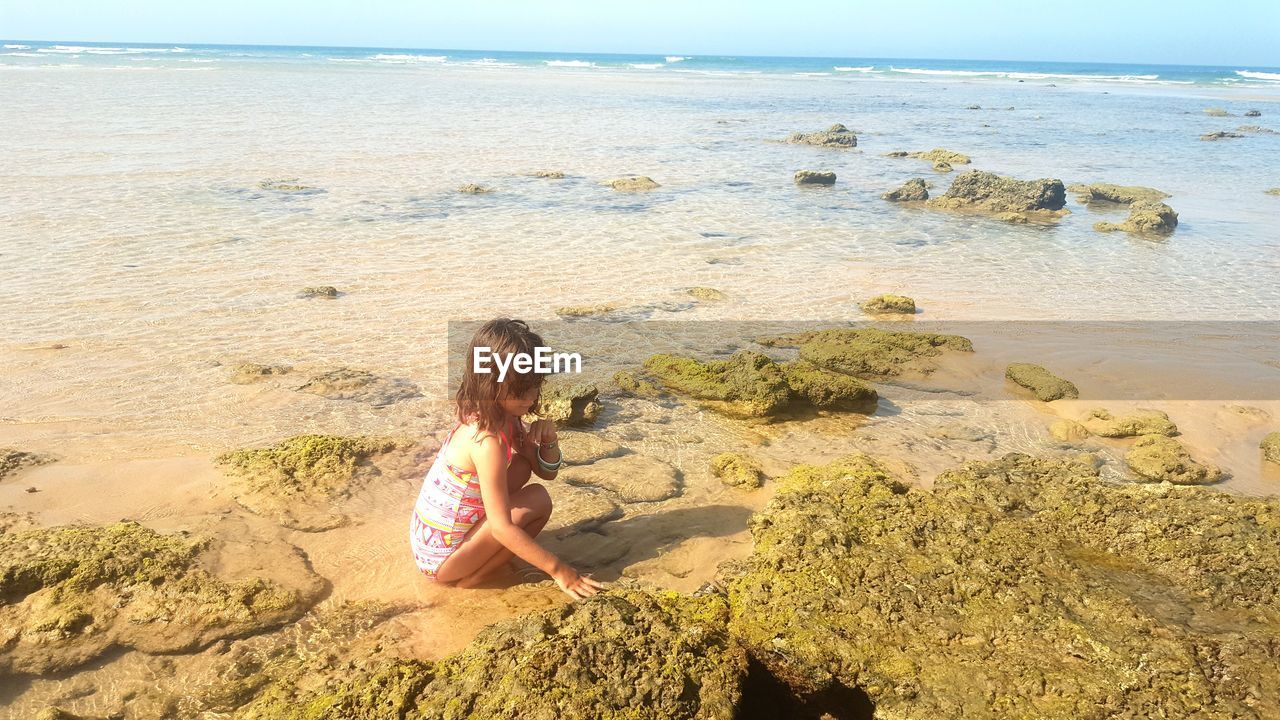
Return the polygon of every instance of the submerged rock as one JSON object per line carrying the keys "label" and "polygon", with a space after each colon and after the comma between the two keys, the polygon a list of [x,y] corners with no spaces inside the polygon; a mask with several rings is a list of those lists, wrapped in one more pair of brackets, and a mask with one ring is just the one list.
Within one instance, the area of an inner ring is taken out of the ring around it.
{"label": "submerged rock", "polygon": [[53,458],[44,455],[8,448],[0,448],[0,481],[7,476],[25,469],[42,465],[53,462]]}
{"label": "submerged rock", "polygon": [[994,462],[975,462],[940,475],[931,491],[916,489],[896,479],[866,456],[854,456],[822,466],[800,465],[777,481],[778,493],[751,522],[755,551],[727,581],[731,612],[730,631],[773,676],[785,680],[793,691],[852,697],[864,693],[881,718],[1041,718],[1125,717],[1214,718],[1259,717],[1266,698],[1280,694],[1280,666],[1273,661],[1280,620],[1280,500],[1243,498],[1202,488],[1107,484],[1087,462],[1012,454]]}
{"label": "submerged rock", "polygon": [[800,359],[825,369],[858,377],[887,377],[899,375],[909,370],[927,373],[933,369],[931,359],[942,355],[945,350],[972,352],[973,348],[969,340],[960,336],[903,331],[889,331],[876,328],[822,330],[759,338],[758,342],[767,346],[798,347]]}
{"label": "submerged rock", "polygon": [[341,294],[334,286],[313,286],[304,288],[298,292],[297,297],[307,299],[319,298],[322,299],[337,299]]}
{"label": "submerged rock", "polygon": [[576,318],[589,317],[607,314],[618,310],[620,306],[610,303],[608,304],[582,305],[576,306],[562,306],[555,309],[555,313],[560,317],[565,318]]}
{"label": "submerged rock", "polygon": [[1138,186],[1124,186],[1107,183],[1079,184],[1070,186],[1067,190],[1077,194],[1077,201],[1083,204],[1099,202],[1122,204],[1130,204],[1138,202],[1157,202],[1171,195],[1153,188]]}
{"label": "submerged rock", "polygon": [[469,718],[620,720],[624,718],[686,720],[732,720],[741,702],[748,665],[746,653],[725,632],[728,610],[721,596],[688,597],[669,592],[614,590],[576,603],[499,622],[481,631],[463,651],[433,663],[404,658],[378,658],[355,671],[306,667],[275,682],[236,715],[243,720],[330,720],[398,718],[405,720],[461,720]]}
{"label": "submerged rock", "polygon": [[849,412],[873,413],[878,403],[878,392],[868,384],[853,376],[824,369],[803,361],[783,363],[779,366],[792,393],[793,405],[808,406],[816,409]]}
{"label": "submerged rock", "polygon": [[935,163],[947,163],[948,165],[967,164],[971,164],[971,158],[967,155],[942,148],[935,148],[929,151],[921,151],[909,153],[909,157],[920,159]]}
{"label": "submerged rock", "polygon": [[458,193],[469,194],[483,194],[493,192],[493,189],[489,187],[475,183],[467,183],[462,185],[458,189]]}
{"label": "submerged rock", "polygon": [[60,673],[96,658],[114,648],[126,648],[148,653],[190,652],[217,639],[239,637],[267,630],[299,617],[324,589],[324,582],[307,568],[299,557],[291,558],[303,580],[299,588],[286,588],[259,577],[225,580],[210,573],[205,562],[212,541],[161,534],[132,521],[103,526],[75,525],[0,533],[0,671],[0,675]]}
{"label": "submerged rock", "polygon": [[364,370],[343,367],[314,376],[303,385],[296,389],[300,392],[318,395],[333,400],[346,400],[362,402],[378,407],[421,396],[420,390],[415,384],[403,379],[384,378]]}
{"label": "submerged rock", "polygon": [[611,492],[624,503],[657,502],[674,497],[680,493],[680,474],[673,465],[651,457],[632,453],[616,457],[600,459],[588,465],[564,467],[558,478],[571,485],[595,487]]}
{"label": "submerged rock", "polygon": [[1037,399],[1043,402],[1048,402],[1064,398],[1079,398],[1078,391],[1074,384],[1053,374],[1043,367],[1038,365],[1027,363],[1013,363],[1008,366],[1005,374],[1008,379],[1021,386],[1033,392]]}
{"label": "submerged rock", "polygon": [[604,408],[598,399],[599,391],[596,385],[588,383],[579,383],[563,380],[551,379],[544,384],[534,413],[542,418],[552,420],[558,426],[586,426],[594,423]]}
{"label": "submerged rock", "polygon": [[609,181],[608,185],[618,191],[642,191],[654,189],[660,187],[658,183],[646,176],[633,176],[620,178]]}
{"label": "submerged rock", "polygon": [[1202,111],[1207,115],[1213,117],[1222,117],[1230,115],[1226,109],[1210,107],[1212,108],[1206,108]]}
{"label": "submerged rock", "polygon": [[613,377],[613,382],[623,393],[633,396],[651,398],[661,395],[661,390],[652,383],[637,376],[629,371],[623,370],[617,372]]}
{"label": "submerged rock", "polygon": [[1081,423],[1067,419],[1059,419],[1051,424],[1049,428],[1050,435],[1061,442],[1070,443],[1076,443],[1087,439],[1091,434]]}
{"label": "submerged rock", "polygon": [[909,180],[897,189],[886,193],[882,195],[883,199],[895,202],[904,202],[923,201],[929,199],[929,194],[925,180],[918,178]]}
{"label": "submerged rock", "polygon": [[1256,125],[1242,125],[1237,128],[1237,132],[1243,133],[1273,135],[1280,134],[1276,130]]}
{"label": "submerged rock", "polygon": [[1048,217],[1055,217],[1065,213],[1065,188],[1060,180],[1044,179],[1025,181],[1008,178],[987,172],[973,170],[958,175],[944,195],[929,200],[928,204],[933,207],[956,210],[967,210],[1002,215],[1004,219],[1025,218],[1030,215]]}
{"label": "submerged rock", "polygon": [[750,417],[762,417],[783,412],[791,401],[791,392],[780,367],[765,355],[752,351],[740,351],[727,360],[715,360],[704,363],[692,358],[663,354],[651,356],[643,364],[643,370],[667,390],[711,404],[716,409],[727,414]]}
{"label": "submerged rock", "polygon": [[753,459],[741,453],[727,452],[716,455],[711,459],[710,464],[713,475],[722,481],[725,485],[750,489],[759,488],[763,483],[763,474],[757,462]]}
{"label": "submerged rock", "polygon": [[905,314],[914,315],[916,311],[916,306],[913,298],[891,294],[883,294],[871,298],[863,302],[860,307],[865,312],[873,314]]}
{"label": "submerged rock", "polygon": [[1254,109],[1252,109],[1245,112],[1243,116],[1250,117],[1258,117],[1262,115],[1261,111]]}
{"label": "submerged rock", "polygon": [[1276,196],[1280,196],[1280,187],[1274,187],[1276,188],[1271,188],[1265,191],[1264,190],[1265,194]]}
{"label": "submerged rock", "polygon": [[1161,202],[1134,202],[1130,207],[1130,213],[1127,219],[1121,223],[1097,222],[1094,226],[1095,230],[1106,232],[1119,230],[1135,234],[1146,234],[1167,235],[1173,232],[1178,223],[1178,214],[1168,205]]}
{"label": "submerged rock", "polygon": [[945,173],[953,172],[953,168],[951,164],[945,161],[936,161],[931,168],[936,172]]}
{"label": "submerged rock", "polygon": [[551,498],[554,510],[545,530],[560,540],[584,532],[595,532],[606,523],[619,519],[625,514],[623,508],[609,492],[597,488],[573,485],[563,482],[543,483]]}
{"label": "submerged rock", "polygon": [[1225,139],[1235,139],[1245,137],[1242,134],[1229,131],[1215,131],[1200,136],[1200,140],[1205,141],[1215,141]]}
{"label": "submerged rock", "polygon": [[285,193],[311,193],[320,192],[319,188],[299,184],[298,178],[273,179],[266,179],[259,182],[257,186],[261,189]]}
{"label": "submerged rock", "polygon": [[539,170],[534,173],[534,177],[548,179],[563,179],[567,176],[563,171],[553,170]]}
{"label": "submerged rock", "polygon": [[687,292],[693,297],[700,300],[711,301],[720,301],[728,299],[727,295],[721,291],[714,288],[706,287],[691,287]]}
{"label": "submerged rock", "polygon": [[1222,478],[1221,470],[1194,460],[1184,446],[1175,439],[1161,435],[1144,435],[1138,439],[1125,457],[1127,465],[1142,481],[1167,482],[1182,485],[1196,485],[1216,482]]}
{"label": "submerged rock", "polygon": [[581,465],[590,464],[602,459],[621,455],[626,452],[625,448],[617,443],[604,438],[594,433],[564,430],[558,433],[558,442],[563,453],[564,463],[568,465]]}
{"label": "submerged rock", "polygon": [[1280,464],[1280,431],[1267,434],[1262,441],[1260,445],[1265,460],[1273,463]]}
{"label": "submerged rock", "polygon": [[322,531],[343,525],[347,518],[334,505],[350,496],[356,481],[378,474],[369,461],[379,455],[412,447],[412,441],[392,438],[298,435],[266,448],[253,448],[227,452],[214,461],[239,480],[235,493],[235,500],[254,513],[273,518],[284,526],[303,531]]}
{"label": "submerged rock", "polygon": [[797,185],[821,185],[826,186],[833,185],[836,180],[836,175],[834,172],[803,170],[795,172],[794,181]]}
{"label": "submerged rock", "polygon": [[1117,438],[1154,434],[1170,436],[1178,434],[1177,427],[1164,412],[1156,410],[1140,410],[1134,413],[1117,418],[1105,409],[1093,409],[1080,423],[1091,433],[1102,437]]}
{"label": "submerged rock", "polygon": [[792,144],[802,144],[838,148],[851,148],[857,146],[857,138],[855,134],[842,124],[837,123],[830,126],[827,130],[807,133],[803,132],[796,132],[789,136],[785,142]]}
{"label": "submerged rock", "polygon": [[236,384],[251,384],[271,377],[275,377],[287,374],[293,369],[289,366],[277,365],[266,365],[255,363],[242,363],[233,367],[229,382]]}

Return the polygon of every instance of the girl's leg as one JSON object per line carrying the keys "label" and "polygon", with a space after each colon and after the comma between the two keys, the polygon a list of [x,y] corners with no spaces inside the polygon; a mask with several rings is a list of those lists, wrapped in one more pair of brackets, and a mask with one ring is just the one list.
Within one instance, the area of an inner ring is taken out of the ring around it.
{"label": "girl's leg", "polygon": [[522,455],[514,455],[508,468],[507,473],[509,495],[513,495],[528,483],[532,474],[532,469],[528,461]]}
{"label": "girl's leg", "polygon": [[[488,523],[482,519],[471,530],[458,548],[437,568],[436,581],[446,583],[457,582],[459,587],[470,587],[481,581],[484,577],[511,560],[513,554],[493,536]],[[543,485],[535,483],[526,485],[511,495],[512,521],[535,538],[550,519],[552,507],[550,497]]]}

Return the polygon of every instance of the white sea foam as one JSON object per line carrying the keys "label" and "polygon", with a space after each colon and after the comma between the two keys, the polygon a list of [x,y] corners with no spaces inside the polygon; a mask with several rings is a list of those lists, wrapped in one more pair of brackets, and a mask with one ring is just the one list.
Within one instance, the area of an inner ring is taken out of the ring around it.
{"label": "white sea foam", "polygon": [[664,67],[664,63],[631,63],[630,67],[635,69],[650,70],[655,70]]}
{"label": "white sea foam", "polygon": [[855,72],[868,73],[874,71],[874,66],[836,66],[832,69],[839,72]]}
{"label": "white sea foam", "polygon": [[796,72],[793,74],[800,76],[828,76],[832,73],[826,72]]}
{"label": "white sea foam", "polygon": [[665,63],[675,63],[684,61],[692,58],[691,57],[677,56],[665,56]]}
{"label": "white sea foam", "polygon": [[39,53],[17,52],[11,52],[9,53],[4,53],[0,54],[4,56],[29,57],[42,57]]}
{"label": "white sea foam", "polygon": [[[890,66],[890,71],[900,73],[918,75],[948,77],[980,77],[1025,80],[1070,80],[1100,82],[1113,82],[1146,83],[1158,81],[1159,76],[1155,74],[1133,75],[1103,75],[1084,73],[1057,73],[1005,71],[951,70],[912,68],[899,68]],[[1159,81],[1159,84],[1185,84],[1193,81]]]}
{"label": "white sea foam", "polygon": [[31,46],[19,44],[4,44],[3,47],[5,49],[20,50],[24,50],[31,49]]}
{"label": "white sea foam", "polygon": [[1274,73],[1243,70],[1236,70],[1235,74],[1248,79],[1272,81],[1280,81],[1280,73]]}
{"label": "white sea foam", "polygon": [[102,50],[113,50],[122,51],[124,48],[91,48],[83,46],[75,46],[56,45],[52,46],[40,48],[36,52],[54,54],[78,54],[83,53],[91,49]]}
{"label": "white sea foam", "polygon": [[400,64],[421,63],[425,62],[434,63],[442,63],[446,61],[447,56],[431,56],[407,54],[378,54],[367,58],[374,61]]}
{"label": "white sea foam", "polygon": [[573,67],[582,68],[595,67],[595,63],[581,60],[548,60],[543,62],[550,67]]}

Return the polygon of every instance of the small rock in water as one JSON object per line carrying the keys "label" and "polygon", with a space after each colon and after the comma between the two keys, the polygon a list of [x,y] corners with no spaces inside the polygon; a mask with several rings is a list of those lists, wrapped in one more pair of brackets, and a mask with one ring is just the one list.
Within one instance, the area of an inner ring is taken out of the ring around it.
{"label": "small rock in water", "polygon": [[935,148],[929,151],[921,151],[910,153],[910,157],[936,163],[941,162],[951,165],[962,164],[971,164],[971,158],[964,154],[948,150],[944,148]]}
{"label": "small rock in water", "polygon": [[752,458],[741,453],[727,452],[715,456],[711,460],[711,468],[713,475],[721,480],[725,485],[751,489],[760,487],[763,482],[763,475],[757,462]]}
{"label": "small rock in water", "polygon": [[662,394],[660,389],[648,381],[637,377],[633,372],[622,370],[613,375],[613,381],[623,393],[631,396],[653,398]]}
{"label": "small rock in water", "polygon": [[556,170],[541,170],[534,173],[534,177],[549,179],[562,179],[567,176],[564,172]]}
{"label": "small rock in water", "polygon": [[980,110],[982,106],[975,104],[968,105],[966,109],[971,110]]}
{"label": "small rock in water", "polygon": [[1049,430],[1050,435],[1061,442],[1070,443],[1074,443],[1082,441],[1090,437],[1091,433],[1082,425],[1078,422],[1067,419],[1059,419],[1050,425]]}
{"label": "small rock in water", "polygon": [[411,382],[401,379],[384,378],[364,370],[343,367],[314,376],[297,391],[318,395],[333,400],[348,400],[362,402],[378,407],[421,396],[419,388]]}
{"label": "small rock in water", "polygon": [[474,183],[468,183],[458,187],[458,192],[465,194],[481,194],[493,192],[492,188]]}
{"label": "small rock in water", "polygon": [[872,314],[907,314],[912,315],[916,313],[916,305],[914,299],[909,297],[891,294],[883,294],[871,298],[861,303],[861,309],[865,312]]}
{"label": "small rock in water", "polygon": [[826,130],[806,133],[802,132],[796,132],[789,136],[785,142],[792,144],[802,144],[836,148],[851,148],[857,146],[857,138],[855,133],[842,124],[836,123]]}
{"label": "small rock in water", "polygon": [[688,293],[692,296],[700,300],[715,301],[727,300],[728,296],[721,291],[713,288],[705,287],[694,287],[688,289]]}
{"label": "small rock in water", "polygon": [[932,167],[932,169],[936,172],[946,173],[954,171],[951,164],[945,161],[935,161]]}
{"label": "small rock in water", "polygon": [[1199,136],[1201,141],[1215,141],[1225,139],[1231,139],[1242,138],[1245,136],[1239,133],[1227,131],[1216,131]]}
{"label": "small rock in water", "polygon": [[267,179],[259,182],[257,186],[261,189],[288,193],[318,191],[318,188],[304,185],[298,183],[298,178],[277,179]]}
{"label": "small rock in water", "polygon": [[1250,117],[1259,117],[1263,114],[1258,110],[1252,109],[1245,112],[1243,116]]}
{"label": "small rock in water", "polygon": [[546,381],[542,389],[535,414],[542,418],[552,420],[558,426],[584,426],[593,424],[603,409],[598,399],[599,389],[592,383],[575,383],[555,379]]}
{"label": "small rock in water", "polygon": [[304,288],[296,295],[300,298],[305,298],[336,299],[342,294],[334,286],[313,286]]}
{"label": "small rock in water", "polygon": [[794,180],[797,185],[819,185],[826,186],[833,185],[836,180],[836,175],[834,172],[822,171],[800,170],[795,173]]}
{"label": "small rock in water", "polygon": [[1280,196],[1280,187],[1274,187],[1276,188],[1271,188],[1265,191],[1264,190],[1265,194],[1276,196]]}
{"label": "small rock in water", "polygon": [[1025,181],[1004,177],[988,172],[974,170],[960,174],[952,183],[944,195],[928,200],[928,206],[953,210],[965,210],[989,213],[1000,219],[1013,221],[1026,220],[1029,216],[1055,218],[1065,214],[1065,188],[1060,180],[1047,178]]}
{"label": "small rock in water", "polygon": [[654,189],[660,187],[658,183],[646,176],[631,176],[612,180],[608,183],[614,190],[621,191],[644,191]]}
{"label": "small rock in water", "polygon": [[883,194],[881,198],[894,202],[915,202],[927,200],[929,197],[926,180],[915,178],[908,181],[898,189]]}
{"label": "small rock in water", "polygon": [[1124,458],[1130,468],[1141,480],[1186,485],[1193,485],[1213,483],[1221,479],[1222,473],[1220,469],[1194,460],[1184,446],[1175,439],[1161,435],[1146,435],[1140,437]]}
{"label": "small rock in water", "polygon": [[1098,222],[1094,224],[1094,229],[1101,232],[1122,231],[1137,234],[1169,235],[1178,225],[1178,214],[1166,203],[1142,201],[1133,203],[1130,207],[1130,215],[1123,223]]}
{"label": "small rock in water", "polygon": [[1219,108],[1210,108],[1206,108],[1202,111],[1207,115],[1213,117],[1224,117],[1230,115],[1225,109]]}
{"label": "small rock in water", "polygon": [[1083,204],[1098,202],[1121,204],[1132,204],[1138,202],[1157,202],[1171,196],[1167,193],[1153,188],[1138,186],[1125,186],[1107,183],[1079,184],[1068,187],[1069,191],[1077,195],[1077,201]]}
{"label": "small rock in water", "polygon": [[577,318],[588,317],[606,314],[619,309],[618,305],[610,303],[604,304],[569,306],[564,306],[556,308],[555,312],[559,317],[566,318]]}
{"label": "small rock in water", "polygon": [[1006,368],[1006,377],[1017,384],[1033,392],[1038,400],[1045,402],[1066,398],[1078,398],[1078,390],[1074,384],[1053,374],[1043,367],[1038,365],[1027,363],[1013,363]]}
{"label": "small rock in water", "polygon": [[1101,437],[1116,438],[1155,434],[1170,436],[1178,434],[1177,427],[1164,412],[1157,410],[1139,410],[1134,413],[1120,417],[1115,417],[1107,410],[1098,408],[1092,411],[1080,422],[1088,431]]}
{"label": "small rock in water", "polygon": [[293,369],[289,366],[277,365],[266,365],[254,363],[243,363],[233,367],[230,382],[237,384],[251,384],[267,378],[287,374]]}

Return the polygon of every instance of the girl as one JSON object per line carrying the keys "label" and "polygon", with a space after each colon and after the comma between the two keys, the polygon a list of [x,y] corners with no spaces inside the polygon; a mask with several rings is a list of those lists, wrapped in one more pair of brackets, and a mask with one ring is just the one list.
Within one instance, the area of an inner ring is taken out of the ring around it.
{"label": "girl", "polygon": [[501,383],[496,372],[477,373],[472,365],[476,347],[488,347],[492,356],[513,357],[512,352],[532,356],[543,341],[522,321],[502,318],[488,322],[476,333],[467,352],[462,382],[455,399],[457,421],[426,476],[411,519],[410,539],[417,567],[431,580],[472,588],[516,556],[550,575],[563,591],[576,600],[596,594],[604,585],[583,575],[538,544],[534,539],[550,519],[553,503],[542,484],[528,482],[532,473],[544,480],[554,479],[562,462],[554,422],[540,418],[525,429],[520,419],[536,405],[544,376],[534,372],[516,373],[513,365]]}

